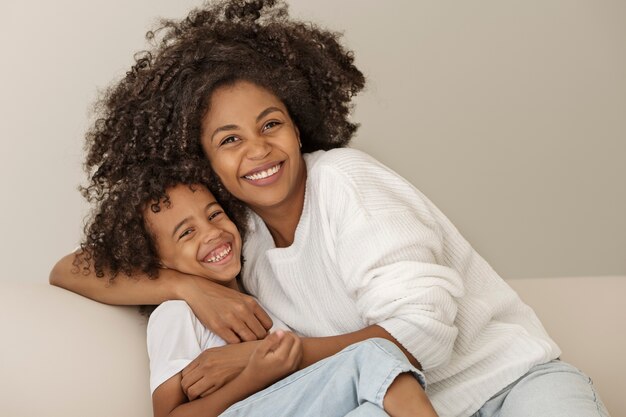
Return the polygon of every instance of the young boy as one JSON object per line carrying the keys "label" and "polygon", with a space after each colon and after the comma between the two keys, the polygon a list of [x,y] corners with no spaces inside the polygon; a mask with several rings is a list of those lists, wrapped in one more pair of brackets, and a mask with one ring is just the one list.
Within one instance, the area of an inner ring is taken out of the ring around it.
{"label": "young boy", "polygon": [[[152,314],[148,326],[148,351],[150,358],[150,382],[155,416],[256,416],[358,415],[437,416],[422,387],[423,376],[393,343],[382,339],[373,339],[350,346],[337,354],[292,374],[298,368],[302,353],[302,345],[299,337],[292,333],[276,318],[272,316],[275,331],[257,344],[248,363],[240,374],[216,390],[190,402],[181,387],[181,371],[204,350],[224,346],[225,342],[202,325],[184,301],[169,301],[160,305]],[[115,276],[118,272],[138,271],[150,272],[157,268],[167,268],[204,278],[234,289],[241,290],[236,279],[241,269],[241,235],[208,188],[199,184],[205,180],[203,170],[191,167],[163,168],[156,165],[149,168],[145,166],[127,181],[120,182],[105,196],[99,199],[95,214],[86,231],[86,241],[82,244],[83,253],[76,258],[80,262],[93,262],[95,271],[107,270]],[[114,248],[121,248],[133,249],[129,254]]]}

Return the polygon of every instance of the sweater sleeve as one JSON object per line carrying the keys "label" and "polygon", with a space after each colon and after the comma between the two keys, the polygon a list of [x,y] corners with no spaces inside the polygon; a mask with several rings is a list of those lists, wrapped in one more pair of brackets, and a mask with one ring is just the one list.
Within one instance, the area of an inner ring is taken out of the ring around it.
{"label": "sweater sleeve", "polygon": [[454,323],[457,312],[456,298],[464,295],[463,283],[459,272],[445,265],[443,251],[443,232],[438,222],[438,212],[425,197],[411,185],[392,171],[374,161],[358,159],[346,169],[335,165],[332,174],[326,176],[326,188],[332,192],[334,210],[342,220],[337,227],[336,253],[339,269],[349,295],[355,300],[357,308],[367,326],[377,324],[385,329],[405,347],[422,365],[425,371],[440,366],[449,361],[458,332]]}

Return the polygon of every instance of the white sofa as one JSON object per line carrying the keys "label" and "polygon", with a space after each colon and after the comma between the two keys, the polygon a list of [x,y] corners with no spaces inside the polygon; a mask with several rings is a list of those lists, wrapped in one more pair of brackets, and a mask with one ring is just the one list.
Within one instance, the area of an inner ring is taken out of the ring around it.
{"label": "white sofa", "polygon": [[[101,304],[44,283],[30,284],[0,281],[0,334],[2,338],[0,345],[0,416],[15,417],[147,417],[152,415],[148,383],[148,363],[144,344],[146,319],[132,307],[114,307]],[[592,377],[612,417],[626,416],[626,402],[621,392],[626,383],[626,337],[625,333],[626,309],[621,303],[626,291],[626,277],[588,277],[581,278],[520,279],[508,281],[536,311],[547,329],[563,350],[562,358],[576,365]]]}

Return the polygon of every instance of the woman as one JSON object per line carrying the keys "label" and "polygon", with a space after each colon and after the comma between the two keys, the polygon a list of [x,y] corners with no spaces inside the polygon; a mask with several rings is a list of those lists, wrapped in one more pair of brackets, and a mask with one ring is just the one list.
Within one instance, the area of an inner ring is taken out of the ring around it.
{"label": "woman", "polygon": [[[533,313],[460,235],[453,225],[416,189],[386,167],[356,150],[338,149],[347,144],[357,127],[348,120],[350,100],[365,84],[362,76],[332,33],[288,19],[284,5],[261,1],[249,3],[221,3],[193,13],[184,21],[167,23],[163,41],[157,51],[139,62],[107,99],[107,117],[91,131],[87,167],[96,169],[87,192],[97,196],[128,173],[128,168],[148,158],[161,158],[166,162],[207,157],[217,178],[215,186],[223,201],[230,201],[227,210],[249,219],[244,252],[243,284],[261,303],[303,336],[303,366],[333,354],[354,342],[378,336],[394,342],[422,366],[428,384],[427,393],[440,416],[501,415],[608,415],[585,376],[571,366],[554,360],[561,353]],[[252,303],[238,321],[230,316],[225,327],[207,307],[211,303],[191,294],[190,288],[198,283],[193,277],[168,277],[152,281],[139,276],[137,285],[119,282],[106,289],[95,278],[75,279],[72,273],[72,254],[60,261],[51,274],[52,283],[108,303],[154,304],[169,298],[184,298],[205,324],[230,342],[263,336],[270,320]],[[206,391],[218,373],[205,367],[216,358],[204,354],[185,369],[182,384],[190,399]],[[235,364],[223,374],[226,381],[239,373],[251,353],[244,343],[211,355],[234,357]],[[226,293],[204,285],[204,292],[215,299]]]}

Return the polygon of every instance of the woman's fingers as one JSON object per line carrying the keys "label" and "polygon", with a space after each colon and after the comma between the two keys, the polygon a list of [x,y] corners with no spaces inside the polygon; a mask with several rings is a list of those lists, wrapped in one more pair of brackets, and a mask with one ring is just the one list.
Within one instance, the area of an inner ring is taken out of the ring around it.
{"label": "woman's fingers", "polygon": [[[267,336],[268,332],[272,325],[272,321],[267,314],[262,308],[258,307],[253,310],[254,314],[254,319],[245,322],[249,330],[254,334],[255,338],[254,340],[259,340],[264,338]],[[267,324],[262,321],[266,319],[270,320],[269,321],[269,327],[266,328]]]}
{"label": "woman's fingers", "polygon": [[[267,312],[253,299],[254,305],[252,306],[254,315],[258,320],[259,324],[264,328],[266,332],[270,330],[273,325],[273,321]],[[264,333],[263,337],[266,335]]]}
{"label": "woman's fingers", "polygon": [[272,320],[254,298],[225,287],[218,285],[207,280],[194,277],[191,288],[186,289],[184,297],[196,315],[205,326],[229,343],[238,343],[242,341],[253,341],[265,337],[272,324]]}

